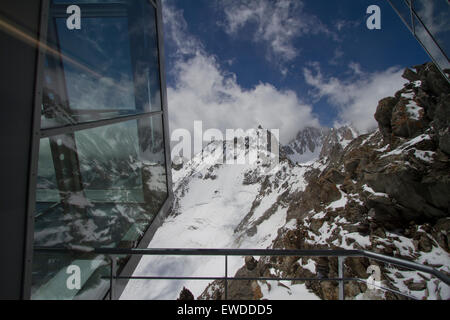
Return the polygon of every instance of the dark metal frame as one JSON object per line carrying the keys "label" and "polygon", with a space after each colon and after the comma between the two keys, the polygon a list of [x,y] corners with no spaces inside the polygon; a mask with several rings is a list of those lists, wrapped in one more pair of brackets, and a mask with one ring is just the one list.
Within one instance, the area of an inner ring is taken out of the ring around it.
{"label": "dark metal frame", "polygon": [[0,299],[19,299],[26,296],[23,290],[24,284],[27,280],[27,265],[31,260],[32,247],[27,246],[26,242],[30,240],[29,227],[33,222],[27,214],[29,210],[31,192],[29,188],[30,184],[33,180],[32,170],[30,166],[33,150],[32,140],[35,134],[33,107],[35,103],[35,95],[38,86],[36,82],[36,63],[38,59],[38,42],[40,31],[40,22],[42,17],[41,6],[42,0],[1,0],[0,5],[0,66],[0,104],[1,108],[0,125],[0,145],[4,151],[0,159],[0,170],[1,174],[0,185],[0,241],[1,245],[0,256]]}
{"label": "dark metal frame", "polygon": [[[40,111],[43,91],[43,71],[46,51],[45,47],[47,36],[47,31],[50,0],[41,0],[41,6],[39,44],[39,52],[36,64],[36,83],[34,93],[34,107],[32,136],[28,191],[26,235],[22,289],[21,299],[31,299],[32,262],[33,252],[35,198],[40,139],[63,133],[72,133],[76,131],[122,122],[162,115],[165,152],[167,185],[167,197],[156,216],[150,224],[139,243],[137,248],[144,248],[148,246],[156,230],[162,223],[165,217],[170,211],[173,199],[171,169],[170,142],[168,116],[168,108],[165,77],[165,62],[164,55],[161,0],[147,0],[155,7],[156,15],[156,23],[158,39],[157,43],[159,54],[159,73],[162,111],[144,113],[140,114],[90,122],[67,127],[54,128],[40,130],[41,115]],[[126,277],[132,275],[141,258],[133,255],[122,268],[121,276]],[[119,292],[125,288],[127,281],[121,281],[115,289]]]}
{"label": "dark metal frame", "polygon": [[[234,280],[239,281],[251,280],[270,281],[335,281],[339,282],[338,294],[339,300],[345,300],[345,282],[355,281],[363,283],[367,283],[366,279],[344,277],[344,262],[346,258],[358,257],[362,257],[398,266],[412,270],[419,271],[430,274],[446,284],[450,286],[450,277],[434,268],[409,261],[363,250],[293,250],[271,249],[131,249],[91,248],[87,247],[69,248],[60,247],[55,248],[41,247],[36,247],[34,251],[44,253],[79,254],[99,254],[107,256],[110,262],[110,277],[108,277],[110,284],[109,299],[113,300],[117,299],[121,296],[116,289],[117,284],[117,280],[224,280],[224,294],[225,300],[228,300],[228,281]],[[284,277],[228,277],[228,256],[257,256],[261,257],[276,256],[280,257],[284,256],[299,257],[333,257],[338,258],[338,278]],[[116,274],[117,266],[116,257],[123,255],[130,255],[139,257],[144,256],[221,256],[225,258],[224,267],[225,273],[223,277],[188,277],[166,276],[135,276],[129,275],[125,276]],[[409,299],[415,299],[414,297],[393,289],[384,287],[376,286],[379,290],[388,291],[403,296]],[[121,288],[120,293],[124,290]]]}
{"label": "dark metal frame", "polygon": [[417,35],[416,33],[415,18],[417,20],[431,38],[433,42],[447,60],[448,62],[450,61],[446,53],[440,45],[439,43],[430,31],[417,13],[414,8],[414,0],[404,0],[405,5],[409,8],[411,16],[411,25],[407,22],[398,9],[391,0],[387,0],[390,5],[413,35],[432,60],[438,69],[442,74],[446,80],[450,83],[450,79],[448,75],[444,71],[428,49]]}

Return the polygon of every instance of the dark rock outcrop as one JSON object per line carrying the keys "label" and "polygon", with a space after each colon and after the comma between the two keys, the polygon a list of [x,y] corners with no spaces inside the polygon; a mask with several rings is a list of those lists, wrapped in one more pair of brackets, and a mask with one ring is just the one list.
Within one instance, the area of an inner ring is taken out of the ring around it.
{"label": "dark rock outcrop", "polygon": [[388,97],[380,101],[375,114],[375,118],[379,125],[379,129],[386,143],[390,143],[392,134],[392,126],[391,122],[393,110],[396,105],[398,101],[395,97]]}
{"label": "dark rock outcrop", "polygon": [[181,291],[178,299],[176,300],[183,301],[188,301],[195,300],[195,298],[191,291],[184,287],[183,287],[182,291]]}

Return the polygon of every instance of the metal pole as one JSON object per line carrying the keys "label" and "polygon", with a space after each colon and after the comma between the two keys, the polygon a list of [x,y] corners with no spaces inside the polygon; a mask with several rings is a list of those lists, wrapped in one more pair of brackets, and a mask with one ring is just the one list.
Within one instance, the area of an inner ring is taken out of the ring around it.
{"label": "metal pole", "polygon": [[351,257],[364,257],[414,270],[423,272],[435,276],[446,284],[450,286],[450,277],[442,272],[434,268],[414,262],[363,250],[293,250],[271,249],[166,249],[136,249],[114,248],[66,247],[35,247],[34,251],[40,253],[60,253],[65,254],[69,253],[98,254],[110,256],[126,255],[165,256],[255,256],[281,256],[322,257],[344,257],[344,259]]}
{"label": "metal pole", "polygon": [[343,265],[345,257],[339,256],[338,259],[338,276],[340,280],[339,281],[339,300],[344,300],[345,298],[344,286],[343,273]]}
{"label": "metal pole", "polygon": [[110,278],[110,300],[116,300],[115,293],[116,278],[117,274],[116,257],[112,256],[110,256],[111,263]]}
{"label": "metal pole", "polygon": [[228,255],[225,255],[225,290],[224,288],[225,294],[225,300],[228,300]]}
{"label": "metal pole", "polygon": [[409,4],[411,19],[411,26],[413,31],[413,35],[416,36],[415,25],[413,10],[413,0],[410,0]]}

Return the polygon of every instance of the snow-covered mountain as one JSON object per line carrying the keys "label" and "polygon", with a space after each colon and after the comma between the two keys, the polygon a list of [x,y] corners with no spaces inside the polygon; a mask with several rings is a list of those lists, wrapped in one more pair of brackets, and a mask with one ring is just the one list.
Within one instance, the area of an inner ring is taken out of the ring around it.
{"label": "snow-covered mountain", "polygon": [[295,138],[285,146],[281,147],[286,156],[294,163],[302,164],[312,162],[325,157],[331,156],[335,153],[339,153],[355,138],[359,135],[357,131],[350,126],[343,126],[339,128],[322,128],[308,127],[302,130],[300,130]]}
{"label": "snow-covered mountain", "polygon": [[[330,151],[322,168],[305,173],[306,187],[301,191],[291,193],[287,214],[287,224],[279,229],[277,239],[272,243],[271,248],[306,249],[361,249],[409,260],[433,267],[450,275],[450,224],[448,195],[450,191],[450,87],[432,63],[405,70],[404,77],[411,81],[393,97],[381,100],[374,115],[380,127],[376,131],[353,139],[341,152],[335,152],[343,146],[330,143]],[[364,258],[346,258],[344,277],[367,279],[369,265],[379,267],[381,274],[381,285],[394,291],[371,290],[364,284],[353,281],[345,284],[346,299],[405,299],[394,292],[399,291],[415,299],[450,299],[450,287],[428,274],[403,269]],[[240,276],[275,275],[283,277],[336,277],[338,273],[336,259],[328,258],[293,259],[288,257],[273,259],[265,257],[252,264],[243,264],[236,274]],[[238,281],[230,283],[228,291],[232,298],[260,299],[262,293],[275,287],[263,281],[256,281],[245,284]],[[322,299],[337,299],[338,289],[335,283],[306,281],[306,286]],[[223,295],[223,284],[215,280],[200,297],[206,299],[220,299]]]}
{"label": "snow-covered mountain", "polygon": [[[178,170],[173,170],[174,191],[175,199],[172,213],[155,235],[150,247],[187,248],[268,248],[278,235],[278,230],[286,225],[287,209],[291,192],[303,190],[306,186],[305,173],[322,168],[323,164],[316,162],[304,166],[294,165],[281,155],[279,164],[269,171],[262,161],[244,164],[217,164],[218,155],[224,148],[226,153],[233,153],[234,142],[213,142],[203,149],[203,153],[197,155]],[[134,274],[209,275],[223,276],[223,258],[189,258],[148,257],[143,259]],[[143,281],[130,283],[121,298],[166,299],[174,299],[185,285],[198,297],[209,283],[196,281],[186,282],[161,281],[150,284],[152,290],[148,290],[149,284]],[[229,274],[236,272],[242,264],[243,258],[229,259]],[[234,157],[248,156],[251,147],[237,145],[235,149]],[[303,287],[297,290],[305,292],[305,297],[317,298]]]}
{"label": "snow-covered mountain", "polygon": [[[362,249],[394,256],[433,266],[444,272],[450,273],[449,239],[450,225],[448,195],[450,191],[449,115],[450,88],[431,63],[404,74],[410,82],[393,97],[380,101],[376,114],[379,129],[369,134],[359,136],[349,127],[330,130],[308,128],[299,133],[297,139],[281,150],[279,163],[268,171],[264,161],[240,165],[216,163],[217,157],[222,157],[221,150],[233,153],[234,142],[213,142],[191,160],[173,171],[175,200],[172,213],[155,235],[149,247],[188,248],[268,248],[327,249],[331,248]],[[280,258],[275,262],[268,258],[260,258],[256,261],[239,258],[229,258],[229,274],[298,277],[337,276],[336,260],[323,258],[300,259]],[[338,296],[336,284],[328,282],[309,282],[294,284],[287,282],[240,281],[230,283],[229,296],[236,299],[334,299]],[[199,299],[221,299],[224,291],[222,282],[180,281],[131,281],[122,295],[122,299],[175,299],[185,286]],[[223,276],[224,269],[223,258],[200,257],[144,257],[134,275]],[[416,298],[450,299],[449,287],[425,274],[398,269],[388,265],[378,264],[382,271],[382,284],[394,290],[399,290]],[[347,298],[362,299],[400,299],[399,295],[370,290],[363,284],[350,282],[346,286]],[[367,279],[367,266],[377,262],[361,258],[346,259],[346,276]],[[234,157],[249,155],[251,144],[247,147],[238,145]],[[410,105],[414,106],[415,113],[410,112]],[[297,164],[296,158],[306,162]]]}
{"label": "snow-covered mountain", "polygon": [[297,136],[289,143],[282,148],[288,158],[295,163],[304,163],[317,160],[320,156],[322,150],[323,142],[325,138],[328,134],[330,130],[326,128],[308,127],[298,132]]}

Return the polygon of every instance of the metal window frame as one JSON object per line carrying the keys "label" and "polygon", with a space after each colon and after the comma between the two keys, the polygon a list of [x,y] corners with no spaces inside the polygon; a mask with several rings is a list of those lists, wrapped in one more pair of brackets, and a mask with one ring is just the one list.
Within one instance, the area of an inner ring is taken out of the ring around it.
{"label": "metal window frame", "polygon": [[[138,245],[138,249],[143,249],[147,248],[157,229],[160,227],[171,210],[174,197],[172,187],[171,163],[170,142],[170,135],[168,116],[168,106],[165,69],[165,59],[162,10],[162,5],[161,0],[155,0],[154,4],[152,0],[149,0],[155,7],[157,19],[156,24],[158,38],[159,66],[159,72],[161,87],[161,92],[162,114],[164,137],[167,180],[168,195],[166,200],[162,207],[147,229],[144,235]],[[125,277],[131,277],[133,274],[142,257],[133,255],[123,268],[120,274]],[[117,279],[115,283],[115,290],[114,295],[119,296],[124,291],[129,279]],[[108,298],[110,293],[109,292],[105,295],[104,299]]]}
{"label": "metal window frame", "polygon": [[41,0],[2,0],[0,4],[0,41],[1,51],[0,98],[2,109],[0,137],[2,147],[7,148],[0,159],[1,184],[0,209],[0,237],[1,241],[0,260],[0,299],[22,299],[25,295],[23,289],[25,270],[25,263],[30,251],[26,244],[28,222],[27,217],[29,201],[29,188],[31,177],[30,169],[34,116],[33,112],[36,84],[36,64],[38,57],[38,47],[37,40],[39,36],[41,16]]}
{"label": "metal window frame", "polygon": [[424,29],[443,56],[449,61],[447,54],[422,20],[414,8],[414,0],[404,0],[404,3],[410,11],[411,21],[411,26],[409,24],[400,12],[398,8],[391,0],[387,0],[390,5],[411,33],[427,54],[446,80],[450,83],[450,78],[443,70],[438,62],[433,55],[422,41],[417,35],[416,30],[416,20]]}
{"label": "metal window frame", "polygon": [[[167,198],[145,232],[137,247],[142,249],[147,247],[156,231],[162,223],[172,207],[173,198],[170,147],[167,95],[163,36],[162,5],[161,0],[147,0],[155,9],[156,14],[157,44],[159,56],[159,74],[162,110],[135,115],[102,120],[62,127],[41,130],[41,105],[43,89],[43,74],[46,51],[45,47],[47,36],[48,19],[50,8],[50,0],[41,0],[40,26],[38,56],[36,63],[36,75],[34,95],[33,126],[32,130],[31,153],[29,168],[28,198],[26,220],[26,232],[23,279],[22,284],[22,299],[31,300],[32,266],[33,257],[34,219],[38,163],[40,139],[63,133],[71,133],[82,130],[143,118],[161,115],[163,123],[163,132],[165,152],[167,185]],[[142,257],[133,256],[127,261],[119,276],[127,277],[132,275]],[[125,288],[128,280],[117,281],[116,294],[120,294]],[[98,296],[99,300],[108,297],[108,293],[104,296]]]}

